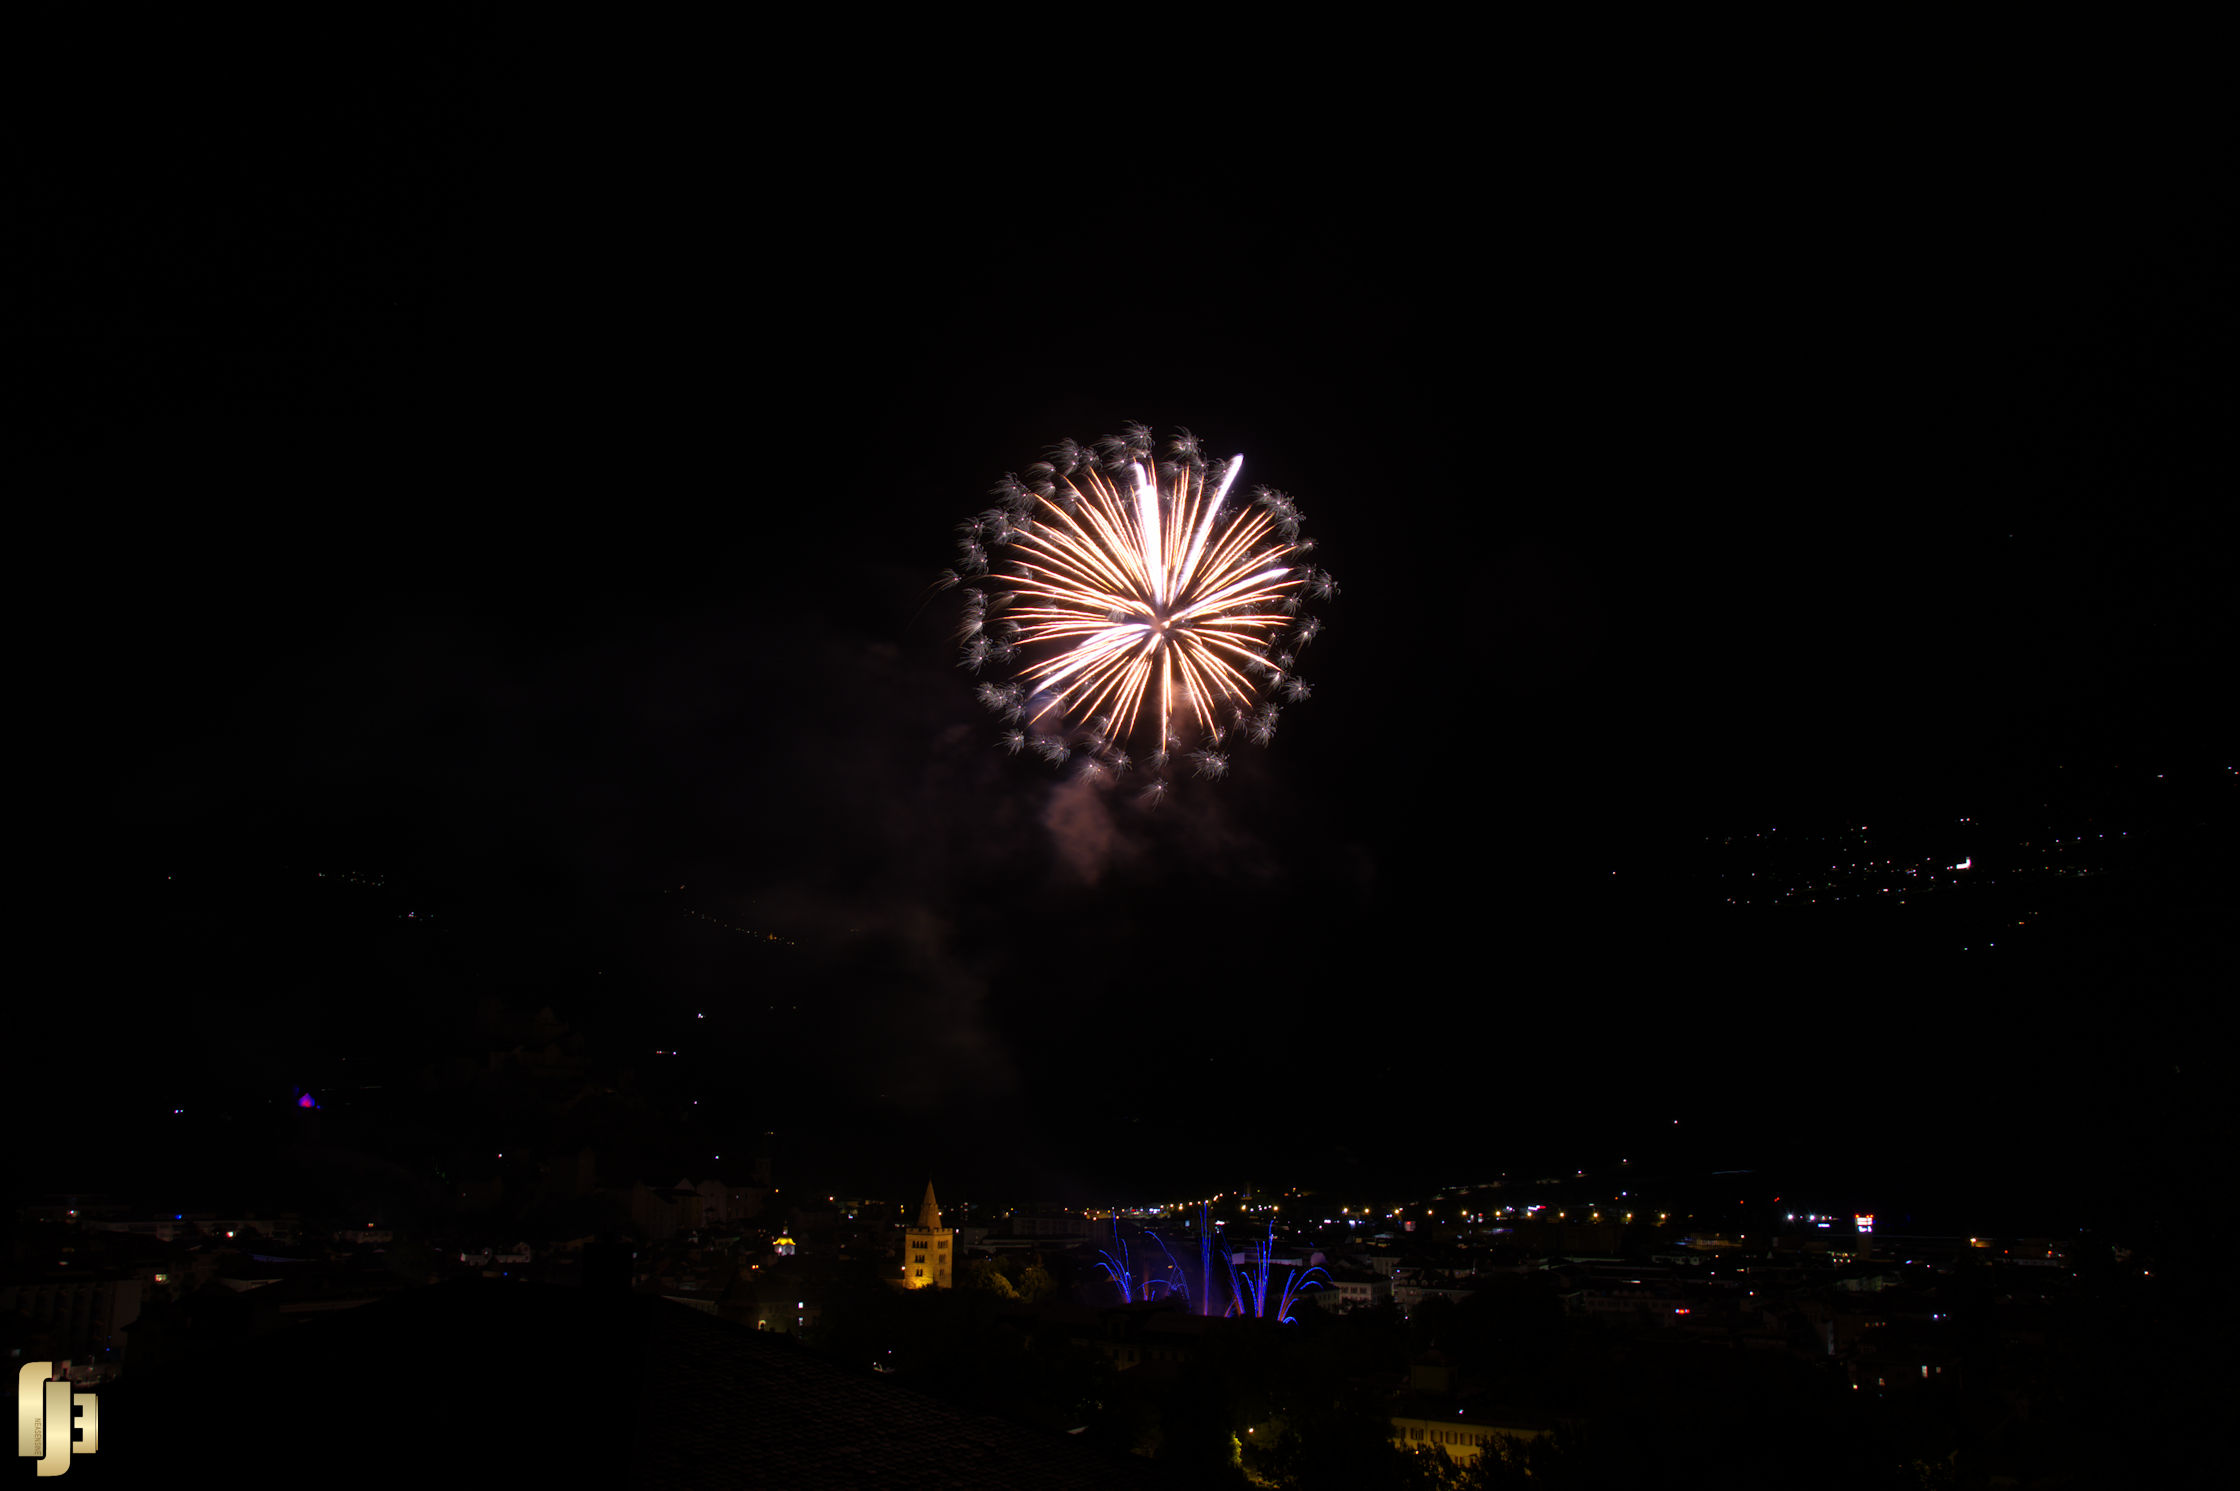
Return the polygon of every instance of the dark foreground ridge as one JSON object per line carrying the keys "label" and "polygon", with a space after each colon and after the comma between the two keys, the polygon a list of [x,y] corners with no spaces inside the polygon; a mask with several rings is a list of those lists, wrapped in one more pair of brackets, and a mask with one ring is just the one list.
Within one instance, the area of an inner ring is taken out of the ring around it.
{"label": "dark foreground ridge", "polygon": [[289,1332],[284,1353],[267,1338],[242,1342],[191,1369],[138,1373],[101,1389],[101,1452],[74,1465],[115,1483],[152,1484],[151,1475],[192,1465],[254,1467],[259,1474],[346,1470],[357,1484],[488,1466],[561,1477],[552,1484],[665,1486],[1127,1488],[1160,1483],[1150,1468],[1109,1463],[1079,1442],[963,1412],[869,1375],[852,1374],[797,1347],[660,1298],[465,1279],[395,1296]]}

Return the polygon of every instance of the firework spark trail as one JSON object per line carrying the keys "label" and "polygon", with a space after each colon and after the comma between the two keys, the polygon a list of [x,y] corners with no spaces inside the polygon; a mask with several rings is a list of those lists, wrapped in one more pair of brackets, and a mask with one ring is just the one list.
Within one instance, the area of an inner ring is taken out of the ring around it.
{"label": "firework spark trail", "polygon": [[1212,1238],[1210,1223],[1210,1207],[1201,1205],[1199,1228],[1201,1247],[1201,1298],[1204,1302],[1200,1312],[1210,1314]]}
{"label": "firework spark trail", "polygon": [[[1202,1205],[1197,1226],[1200,1249],[1201,1279],[1195,1298],[1195,1308],[1200,1315],[1211,1315],[1213,1238],[1210,1222],[1210,1207]],[[1187,1272],[1178,1262],[1165,1242],[1156,1235],[1147,1233],[1167,1256],[1171,1271],[1179,1282],[1178,1291],[1188,1307],[1192,1301],[1192,1294],[1188,1287]]]}
{"label": "firework spark trail", "polygon": [[1214,1228],[1212,1224],[1213,1207],[1198,1207],[1198,1302],[1198,1314],[1212,1314],[1214,1310]]}
{"label": "firework spark trail", "polygon": [[1229,1269],[1232,1292],[1231,1314],[1258,1317],[1264,1315],[1267,1258],[1254,1244],[1255,1262],[1258,1278],[1250,1270],[1240,1278],[1236,1269],[1233,1254],[1229,1260]]}
{"label": "firework spark trail", "polygon": [[995,489],[1002,503],[962,525],[961,562],[941,583],[973,582],[961,627],[967,667],[1020,664],[1009,683],[982,685],[981,699],[1010,724],[1003,743],[1015,753],[1030,740],[1054,763],[1073,754],[1061,733],[1077,734],[1105,769],[1123,773],[1133,765],[1122,746],[1147,735],[1146,763],[1159,778],[1187,732],[1204,743],[1191,757],[1203,775],[1219,777],[1227,762],[1217,749],[1231,730],[1264,745],[1274,732],[1277,710],[1267,695],[1303,700],[1309,692],[1294,670],[1297,654],[1320,627],[1301,613],[1303,598],[1332,598],[1338,590],[1327,574],[1303,562],[1313,543],[1299,540],[1300,513],[1288,497],[1261,487],[1247,509],[1229,507],[1243,456],[1208,465],[1194,436],[1182,430],[1157,462],[1149,429],[1134,424],[1088,448],[1064,441],[1024,479],[1008,475]]}
{"label": "firework spark trail", "polygon": [[1123,1303],[1133,1303],[1138,1298],[1132,1264],[1125,1241],[1120,1232],[1118,1217],[1112,1219],[1114,1250],[1100,1250],[1101,1265],[1106,1271],[1109,1280],[1115,1283],[1120,1290]]}
{"label": "firework spark trail", "polygon": [[1156,1233],[1145,1232],[1167,1258],[1172,1280],[1162,1279],[1154,1280],[1147,1275],[1145,1282],[1146,1298],[1152,1297],[1150,1292],[1155,1284],[1165,1287],[1169,1296],[1177,1294],[1183,1299],[1186,1311],[1190,1303],[1190,1294],[1187,1284],[1187,1276],[1164,1241]]}
{"label": "firework spark trail", "polygon": [[[1116,1215],[1113,1220],[1113,1248],[1100,1251],[1101,1266],[1126,1303],[1181,1296],[1187,1311],[1193,1305],[1186,1274],[1163,1238],[1145,1231],[1168,1261],[1164,1276],[1145,1271],[1139,1280]],[[1267,1318],[1273,1271],[1274,1227],[1271,1221],[1266,1239],[1246,1245],[1252,1259],[1241,1274],[1232,1255],[1224,1249],[1223,1258],[1232,1292],[1225,1316]],[[1274,1318],[1281,1323],[1295,1323],[1294,1305],[1302,1290],[1326,1286],[1329,1276],[1321,1267],[1287,1272],[1280,1281]],[[1201,1285],[1194,1306],[1200,1315],[1212,1315],[1211,1265],[1213,1242],[1208,1208],[1200,1208]]]}
{"label": "firework spark trail", "polygon": [[1115,1216],[1113,1220],[1113,1249],[1100,1251],[1101,1265],[1109,1280],[1119,1288],[1123,1304],[1159,1298],[1161,1289],[1169,1296],[1179,1293],[1187,1303],[1189,1297],[1186,1278],[1167,1246],[1156,1234],[1146,1233],[1167,1257],[1172,1279],[1156,1276],[1146,1270],[1139,1285],[1132,1257]]}
{"label": "firework spark trail", "polygon": [[[1271,1221],[1266,1240],[1248,1245],[1253,1258],[1247,1272],[1240,1280],[1232,1258],[1230,1266],[1235,1313],[1266,1319],[1275,1230]],[[1302,1288],[1322,1287],[1313,1279],[1316,1274],[1328,1275],[1319,1266],[1286,1275],[1281,1288],[1275,1317],[1279,1323],[1293,1323],[1292,1306]]]}
{"label": "firework spark trail", "polygon": [[1148,1270],[1144,1272],[1139,1286],[1133,1260],[1115,1217],[1113,1221],[1113,1249],[1100,1251],[1101,1267],[1106,1271],[1107,1279],[1119,1288],[1123,1304],[1155,1299],[1180,1295],[1187,1305],[1190,1298],[1185,1274],[1164,1241],[1154,1233],[1144,1232],[1167,1258],[1169,1277],[1155,1275]]}
{"label": "firework spark trail", "polygon": [[[1287,1276],[1281,1295],[1278,1313],[1278,1321],[1288,1323],[1293,1321],[1292,1306],[1299,1292],[1304,1288],[1320,1288],[1329,1282],[1329,1274],[1318,1266]],[[1319,1282],[1314,1279],[1315,1274],[1323,1274],[1323,1279]]]}

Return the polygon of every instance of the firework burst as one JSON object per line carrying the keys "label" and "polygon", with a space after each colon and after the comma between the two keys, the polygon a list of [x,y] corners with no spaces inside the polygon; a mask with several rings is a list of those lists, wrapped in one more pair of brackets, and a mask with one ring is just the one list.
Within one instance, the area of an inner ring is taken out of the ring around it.
{"label": "firework burst", "polygon": [[1147,801],[1163,795],[1171,764],[1186,763],[1202,776],[1217,778],[1228,768],[1223,746],[1234,736],[1265,745],[1273,737],[1279,705],[1309,697],[1296,660],[1320,627],[1303,606],[1338,593],[1330,575],[1306,563],[1300,511],[1289,496],[1261,487],[1245,502],[1233,497],[1244,459],[1208,460],[1195,436],[1180,430],[1159,459],[1150,430],[1134,423],[1087,446],[1063,440],[1041,461],[996,483],[997,504],[959,526],[960,561],[942,583],[968,585],[960,633],[963,666],[1005,675],[979,687],[980,700],[1003,720],[1008,750],[1031,746],[1054,764],[1081,755],[1082,766],[1116,778],[1140,770],[1151,778]]}

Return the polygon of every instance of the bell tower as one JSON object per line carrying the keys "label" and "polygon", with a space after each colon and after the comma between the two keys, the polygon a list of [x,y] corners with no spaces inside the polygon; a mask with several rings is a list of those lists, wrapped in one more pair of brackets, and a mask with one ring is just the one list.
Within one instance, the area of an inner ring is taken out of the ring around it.
{"label": "bell tower", "polygon": [[953,1286],[954,1231],[943,1227],[933,1187],[929,1181],[915,1224],[906,1228],[902,1280],[906,1289],[934,1288],[947,1290]]}

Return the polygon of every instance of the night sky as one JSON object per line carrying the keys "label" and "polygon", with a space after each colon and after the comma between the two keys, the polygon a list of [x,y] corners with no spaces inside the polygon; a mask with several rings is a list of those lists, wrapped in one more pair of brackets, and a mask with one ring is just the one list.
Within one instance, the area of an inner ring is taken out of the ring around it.
{"label": "night sky", "polygon": [[[1557,97],[1315,110],[1304,80],[1230,90],[1201,130],[1021,116],[986,94],[883,97],[890,125],[785,100],[706,59],[641,71],[590,46],[428,33],[160,89],[160,126],[77,140],[38,180],[30,407],[70,455],[68,547],[18,558],[55,585],[67,794],[51,926],[78,950],[65,1025],[100,1042],[16,1089],[79,1114],[74,1165],[102,1170],[183,1094],[216,1108],[340,1083],[338,1062],[467,1048],[478,1001],[554,1008],[652,1081],[700,1096],[716,1172],[776,1128],[782,1183],[1155,1198],[1241,1182],[1383,1185],[1646,1154],[1702,1167],[1847,1166],[1890,1194],[2024,1194],[2206,1144],[2231,948],[2229,669],[2235,324],[2225,136],[2181,108],[2117,123],[2071,98],[2027,111],[1670,97],[1611,109]],[[998,743],[955,654],[952,532],[1005,472],[1131,421],[1192,430],[1298,500],[1339,594],[1274,743],[1150,815]],[[2057,817],[2140,837],[2101,898],[2071,896],[1988,961],[1995,910],[1730,907],[1714,839],[1875,826],[1943,864],[2028,837]],[[317,876],[378,875],[354,909]]]}

